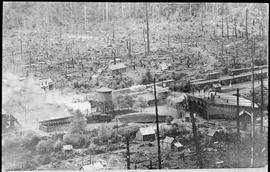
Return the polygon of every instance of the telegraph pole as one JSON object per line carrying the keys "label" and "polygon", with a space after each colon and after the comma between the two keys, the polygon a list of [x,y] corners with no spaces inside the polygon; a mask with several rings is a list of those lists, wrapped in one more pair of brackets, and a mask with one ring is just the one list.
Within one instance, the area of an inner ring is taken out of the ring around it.
{"label": "telegraph pole", "polygon": [[129,136],[126,136],[127,150],[127,169],[130,169],[130,157],[129,144]]}
{"label": "telegraph pole", "polygon": [[196,120],[194,116],[194,112],[195,106],[193,101],[192,100],[188,100],[188,104],[189,102],[188,106],[190,107],[189,111],[190,109],[190,114],[192,126],[193,133],[195,141],[196,148],[197,160],[197,164],[201,170],[203,168],[202,157],[201,158],[200,146],[198,138],[197,129],[195,122]]}
{"label": "telegraph pole", "polygon": [[[237,138],[238,136],[237,150],[238,156],[240,152],[239,144],[240,140],[240,130],[239,126],[240,128],[239,113],[239,95],[240,97],[239,92],[239,88],[237,88],[237,95],[236,93],[237,99]],[[239,157],[237,160],[239,166]]]}
{"label": "telegraph pole", "polygon": [[261,68],[261,79],[260,77],[261,81],[261,114],[260,129],[260,133],[262,136],[263,132],[263,104],[264,106],[263,97],[263,73]]}
{"label": "telegraph pole", "polygon": [[240,97],[239,92],[239,88],[237,88],[237,95],[236,93],[237,99],[237,133],[239,137],[240,135],[239,122],[239,95]]}
{"label": "telegraph pole", "polygon": [[253,48],[254,52],[252,56],[252,120],[251,118],[252,122],[252,140],[251,155],[251,166],[253,166],[254,160],[254,140],[255,130],[255,126],[256,118],[254,112],[254,57],[253,57],[255,54],[255,41],[253,37]]}
{"label": "telegraph pole", "polygon": [[156,90],[155,81],[155,77],[154,79],[154,89],[155,101],[156,117],[156,121],[157,133],[157,137],[158,153],[158,166],[160,170],[161,168],[161,159],[160,144],[159,131],[159,127],[158,114],[157,101]]}

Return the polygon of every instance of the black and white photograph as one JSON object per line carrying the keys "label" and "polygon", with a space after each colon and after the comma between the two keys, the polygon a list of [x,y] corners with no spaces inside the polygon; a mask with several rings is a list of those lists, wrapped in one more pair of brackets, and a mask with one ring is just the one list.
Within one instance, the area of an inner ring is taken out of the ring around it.
{"label": "black and white photograph", "polygon": [[2,5],[2,138],[1,165],[2,171],[61,171],[160,170],[199,171],[203,170],[268,171],[268,88],[269,38],[269,3],[188,2],[100,2],[4,1]]}

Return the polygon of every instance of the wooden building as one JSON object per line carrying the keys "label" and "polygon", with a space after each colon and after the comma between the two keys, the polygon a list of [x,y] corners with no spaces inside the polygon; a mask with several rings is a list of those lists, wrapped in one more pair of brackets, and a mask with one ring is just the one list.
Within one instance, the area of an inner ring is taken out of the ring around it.
{"label": "wooden building", "polygon": [[117,63],[119,64],[114,64],[109,66],[109,69],[112,73],[112,75],[120,75],[126,72],[127,66],[123,63]]}
{"label": "wooden building", "polygon": [[[203,105],[204,108],[199,112],[197,112],[198,114],[199,115],[206,119],[236,119],[237,115],[237,97],[233,95],[230,95],[222,93],[218,93],[210,92],[209,95],[205,96],[204,94],[189,94],[188,97],[198,103],[195,103],[200,107]],[[250,113],[252,111],[251,102],[251,101],[244,98],[243,97],[239,97],[239,111],[245,110],[246,111]],[[259,114],[259,109],[257,104],[254,104],[254,106],[255,114]]]}
{"label": "wooden building", "polygon": [[163,149],[173,150],[177,150],[181,151],[182,148],[183,150],[184,146],[175,139],[172,137],[170,137],[166,136],[165,139],[164,138],[161,142],[161,145]]}
{"label": "wooden building", "polygon": [[136,136],[137,140],[144,141],[154,141],[155,139],[155,131],[153,127],[148,127],[146,128],[140,128],[138,132],[137,131]]}
{"label": "wooden building", "polygon": [[40,83],[40,87],[43,89],[47,89],[52,90],[54,85],[54,84],[51,78],[43,78],[39,79]]}

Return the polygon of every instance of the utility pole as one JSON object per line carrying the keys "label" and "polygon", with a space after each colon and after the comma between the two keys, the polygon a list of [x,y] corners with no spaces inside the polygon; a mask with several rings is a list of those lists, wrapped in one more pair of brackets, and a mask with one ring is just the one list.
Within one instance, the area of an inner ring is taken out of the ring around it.
{"label": "utility pole", "polygon": [[[254,57],[253,57],[255,54],[255,52],[252,56],[252,141],[251,154],[251,166],[253,166],[254,160],[254,141],[255,129],[255,125],[256,119],[254,111]],[[253,49],[255,50],[255,41],[253,38],[253,47],[254,45]]]}
{"label": "utility pole", "polygon": [[261,114],[260,129],[260,133],[262,136],[263,132],[263,104],[264,106],[263,97],[263,73],[261,68],[261,79],[260,77],[261,81]]}
{"label": "utility pole", "polygon": [[161,158],[160,145],[159,130],[159,126],[158,115],[157,100],[156,92],[155,77],[154,80],[154,87],[155,101],[156,117],[156,121],[157,133],[157,137],[158,153],[158,166],[160,170],[161,168]]}
{"label": "utility pole", "polygon": [[[240,128],[239,113],[239,95],[240,97],[239,92],[239,88],[237,88],[237,95],[236,93],[237,99],[237,153],[239,156],[240,150],[239,144],[240,140],[240,130],[239,126]],[[240,164],[239,157],[237,160],[238,166]]]}
{"label": "utility pole", "polygon": [[130,158],[129,145],[129,141],[130,137],[128,136],[126,136],[127,150],[127,169],[130,169]]}
{"label": "utility pole", "polygon": [[239,95],[240,97],[239,92],[239,88],[237,88],[237,95],[236,93],[237,99],[237,131],[238,137],[240,135],[239,122]]}
{"label": "utility pole", "polygon": [[198,139],[196,124],[195,125],[196,120],[194,116],[194,107],[195,109],[194,102],[191,100],[187,100],[189,101],[189,105],[188,106],[190,107],[189,111],[190,109],[190,114],[192,126],[193,133],[195,140],[196,149],[197,159],[197,164],[201,170],[203,167],[202,159],[200,151],[200,147]]}

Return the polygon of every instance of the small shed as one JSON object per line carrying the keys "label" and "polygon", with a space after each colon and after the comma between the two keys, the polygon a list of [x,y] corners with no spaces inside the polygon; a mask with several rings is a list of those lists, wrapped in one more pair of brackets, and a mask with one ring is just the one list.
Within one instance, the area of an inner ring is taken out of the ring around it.
{"label": "small shed", "polygon": [[62,149],[64,153],[73,153],[73,149],[74,150],[72,145],[63,145],[63,148]]}
{"label": "small shed", "polygon": [[140,128],[138,132],[137,131],[136,136],[137,140],[144,141],[154,141],[155,139],[155,131],[153,127],[148,127],[146,128]]}
{"label": "small shed", "polygon": [[40,87],[43,89],[48,89],[52,90],[53,88],[54,83],[53,82],[51,78],[42,78],[38,81],[40,81]]}
{"label": "small shed", "polygon": [[213,84],[213,90],[216,92],[221,92],[221,84],[217,83],[219,84]]}
{"label": "small shed", "polygon": [[126,72],[127,66],[123,63],[116,63],[118,64],[114,64],[109,66],[109,70],[111,71],[113,75],[118,75],[123,73]]}
{"label": "small shed", "polygon": [[214,138],[217,131],[218,130],[214,130],[210,129],[210,130],[206,135],[206,139],[210,141]]}
{"label": "small shed", "polygon": [[161,144],[164,149],[168,149],[170,150],[175,149],[179,150],[183,148],[183,145],[177,141],[177,140],[172,137],[170,137],[166,136],[164,140],[161,141]]}

